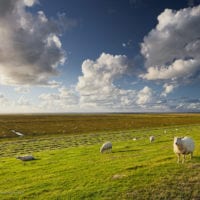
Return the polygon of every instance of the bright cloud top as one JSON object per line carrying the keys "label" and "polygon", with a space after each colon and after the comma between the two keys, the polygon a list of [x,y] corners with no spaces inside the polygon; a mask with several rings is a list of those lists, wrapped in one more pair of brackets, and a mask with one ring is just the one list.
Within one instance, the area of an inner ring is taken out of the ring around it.
{"label": "bright cloud top", "polygon": [[158,17],[158,23],[155,29],[152,30],[144,39],[144,41],[141,46],[141,51],[146,60],[147,73],[141,75],[142,78],[149,80],[163,80],[175,82],[187,82],[200,77],[200,53],[199,55],[200,47],[200,41],[199,37],[200,29],[200,6],[195,7],[182,9],[178,11],[167,9],[162,13]]}
{"label": "bright cloud top", "polygon": [[82,67],[83,76],[80,76],[77,85],[76,89],[80,95],[80,107],[92,107],[97,110],[98,108],[107,110],[112,111],[123,110],[127,111],[131,109],[132,110],[138,111],[140,107],[145,107],[145,105],[151,102],[153,93],[152,89],[146,86],[140,90],[128,89],[124,89],[120,88],[115,85],[115,81],[122,76],[126,74],[129,66],[129,61],[127,57],[123,55],[114,55],[102,53],[99,58],[95,61],[87,59],[83,62]]}
{"label": "bright cloud top", "polygon": [[26,10],[26,7],[32,7],[36,2],[36,0],[2,0],[0,3],[0,67],[1,74],[0,75],[0,82],[3,84],[8,84],[13,85],[18,84],[35,85],[33,84],[42,85],[49,85],[49,78],[58,74],[57,68],[59,64],[63,64],[65,60],[65,55],[59,36],[61,32],[59,21],[47,18],[43,11],[39,11],[35,16]]}
{"label": "bright cloud top", "polygon": [[114,55],[103,53],[99,57],[96,61],[90,60],[85,60],[82,65],[82,71],[83,75],[79,77],[76,89],[80,95],[80,102],[81,106],[91,106],[96,107],[100,106],[105,108],[107,107],[111,108],[116,107],[120,107],[124,104],[129,104],[132,102],[131,99],[135,92],[131,91],[122,90],[115,86],[114,81],[125,73],[128,68],[128,58],[123,55]]}

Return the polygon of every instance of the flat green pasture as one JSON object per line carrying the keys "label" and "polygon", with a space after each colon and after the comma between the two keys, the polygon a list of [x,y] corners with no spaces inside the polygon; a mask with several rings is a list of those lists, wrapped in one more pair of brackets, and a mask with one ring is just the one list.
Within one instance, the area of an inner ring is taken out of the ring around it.
{"label": "flat green pasture", "polygon": [[[35,136],[1,139],[0,143],[0,199],[5,199],[9,200],[14,199],[51,199],[75,200],[80,199],[104,199],[106,200],[111,199],[115,200],[128,199],[141,200],[150,199],[164,199],[169,200],[174,199],[181,200],[200,199],[200,124],[192,124],[181,125],[162,127],[151,127],[123,130],[111,130],[108,135],[106,131],[88,133],[88,134],[50,135]],[[185,164],[176,164],[177,159],[173,152],[173,136],[190,136],[194,139],[196,147],[193,160],[186,159]],[[113,144],[113,149],[112,153],[100,154],[99,149],[103,142],[110,140]],[[27,153],[34,155],[36,160],[23,163],[15,157]],[[154,135],[156,139],[153,143],[149,142],[149,135]]]}

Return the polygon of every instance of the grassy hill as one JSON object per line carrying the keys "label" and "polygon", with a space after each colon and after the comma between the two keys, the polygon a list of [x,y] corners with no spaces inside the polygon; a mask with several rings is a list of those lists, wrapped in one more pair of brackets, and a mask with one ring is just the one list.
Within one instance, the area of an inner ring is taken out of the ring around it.
{"label": "grassy hill", "polygon": [[[135,199],[167,199],[200,199],[200,187],[199,183],[200,177],[200,124],[194,123],[184,123],[180,125],[171,124],[166,127],[160,126],[156,127],[145,127],[123,130],[110,129],[109,135],[106,130],[96,131],[86,134],[83,131],[82,134],[47,134],[39,136],[34,136],[0,139],[0,199],[60,199],[66,200],[67,199]],[[172,144],[174,136],[186,136],[191,136],[195,141],[196,147],[193,160],[186,159],[185,164],[176,164],[177,159],[174,153]],[[109,140],[113,143],[113,152],[105,154],[98,153],[102,142]],[[26,153],[34,154],[36,160],[23,163],[15,157]],[[156,139],[154,143],[149,142],[149,135],[154,135]],[[165,118],[167,122],[174,120]],[[164,125],[164,120],[160,120]],[[137,138],[136,142],[132,138]],[[190,117],[186,116],[187,121]]]}

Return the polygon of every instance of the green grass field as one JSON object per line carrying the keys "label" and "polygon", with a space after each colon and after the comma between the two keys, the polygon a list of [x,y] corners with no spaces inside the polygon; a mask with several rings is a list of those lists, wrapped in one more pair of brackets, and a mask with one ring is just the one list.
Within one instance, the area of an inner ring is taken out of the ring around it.
{"label": "green grass field", "polygon": [[[47,116],[43,115],[37,116],[33,115],[23,116],[14,115],[2,116],[0,118],[1,131],[0,148],[0,199],[61,199],[65,200],[72,199],[134,199],[138,200],[149,199],[164,199],[168,200],[175,199],[180,200],[200,199],[200,114],[134,115],[111,115],[55,115]],[[195,150],[193,160],[186,159],[185,164],[176,164],[177,159],[174,153],[172,144],[174,136],[186,136],[191,136],[195,141]],[[110,140],[113,144],[113,149],[112,153],[100,154],[99,149],[103,142]],[[35,156],[36,160],[23,163],[15,158],[17,155],[31,154]],[[25,133],[25,137],[19,137],[9,132],[13,129]],[[149,135],[154,135],[156,139],[154,143],[149,142]],[[133,138],[138,138],[134,142]],[[71,127],[77,127],[75,130]]]}

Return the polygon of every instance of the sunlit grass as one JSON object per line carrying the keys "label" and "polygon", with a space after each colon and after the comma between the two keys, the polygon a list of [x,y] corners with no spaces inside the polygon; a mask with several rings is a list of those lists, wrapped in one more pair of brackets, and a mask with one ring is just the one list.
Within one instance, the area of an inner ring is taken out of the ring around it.
{"label": "sunlit grass", "polygon": [[[103,133],[99,133],[75,135],[43,137],[10,139],[10,141],[2,140],[0,144],[0,148],[2,156],[0,160],[0,199],[103,199],[187,199],[196,199],[200,198],[200,188],[199,183],[200,177],[200,173],[199,169],[200,165],[200,140],[199,136],[200,130],[200,126],[188,125],[187,127],[183,126],[179,126],[177,130],[173,127],[167,129],[161,128],[155,130],[152,128],[146,129],[112,132],[109,134]],[[193,137],[196,144],[196,148],[193,160],[187,159],[185,164],[176,164],[176,157],[173,152],[172,142],[175,135],[183,136],[186,135]],[[113,143],[113,153],[100,154],[99,149],[102,142],[109,140]],[[24,163],[14,157],[27,152],[32,153],[36,158],[36,160]],[[149,142],[149,135],[154,135],[156,139],[154,143]],[[131,140],[136,137],[136,141]]]}

